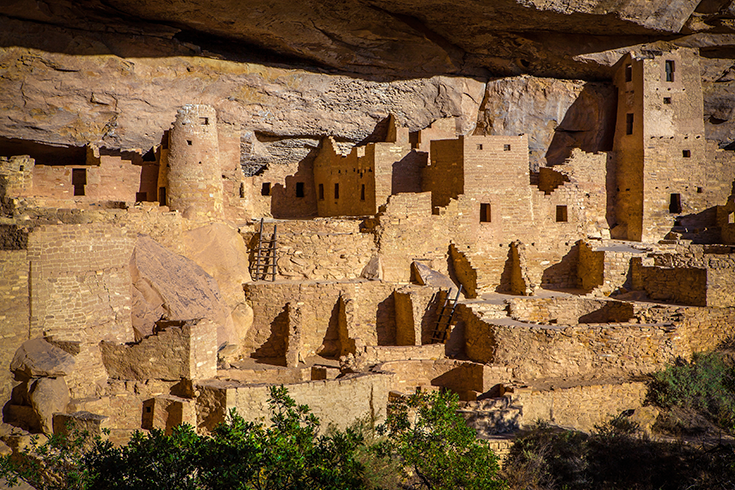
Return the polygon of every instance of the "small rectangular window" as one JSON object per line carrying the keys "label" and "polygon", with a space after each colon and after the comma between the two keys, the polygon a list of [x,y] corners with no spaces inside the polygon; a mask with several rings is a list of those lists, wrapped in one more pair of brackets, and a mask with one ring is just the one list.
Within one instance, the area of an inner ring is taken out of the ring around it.
{"label": "small rectangular window", "polygon": [[187,145],[191,146],[193,144],[192,141],[193,140],[187,140]]}
{"label": "small rectangular window", "polygon": [[684,158],[690,158],[691,156],[691,151],[687,149],[682,151],[682,154]]}
{"label": "small rectangular window", "polygon": [[629,113],[627,114],[626,115],[626,135],[632,135],[633,133],[634,114],[630,113]]}
{"label": "small rectangular window", "polygon": [[86,169],[72,169],[72,184],[74,188],[74,196],[85,196],[86,174]]}
{"label": "small rectangular window", "polygon": [[360,196],[361,201],[365,201],[365,184],[361,184],[361,198]]}
{"label": "small rectangular window", "polygon": [[296,197],[299,198],[304,198],[305,196],[305,190],[304,183],[302,182],[297,182],[296,185]]}
{"label": "small rectangular window", "polygon": [[322,183],[318,184],[318,196],[319,200],[324,200],[324,184],[320,184]]}
{"label": "small rectangular window", "polygon": [[678,214],[682,212],[681,197],[680,193],[672,193],[670,196],[669,213],[674,214]]}
{"label": "small rectangular window", "polygon": [[702,192],[703,194],[703,188],[701,187],[697,187],[696,190],[696,192],[701,194]]}
{"label": "small rectangular window", "polygon": [[511,145],[509,144],[504,144],[504,151],[511,151]]}
{"label": "small rectangular window", "polygon": [[670,105],[672,100],[671,97],[664,97],[663,99],[663,103],[666,105]]}
{"label": "small rectangular window", "polygon": [[631,64],[627,64],[626,66],[625,64],[625,81],[627,82],[631,82],[632,80],[632,66]]}
{"label": "small rectangular window", "polygon": [[480,222],[483,223],[490,223],[491,221],[491,205],[488,203],[481,203],[480,206]]}
{"label": "small rectangular window", "polygon": [[339,183],[335,183],[334,186],[334,199],[339,199]]}
{"label": "small rectangular window", "polygon": [[669,82],[673,82],[674,80],[675,62],[672,60],[666,60],[665,63],[665,67],[666,81]]}
{"label": "small rectangular window", "polygon": [[728,214],[728,224],[735,224],[735,212],[733,212]]}
{"label": "small rectangular window", "polygon": [[264,196],[270,196],[271,194],[271,183],[269,182],[263,182],[261,188],[261,195]]}
{"label": "small rectangular window", "polygon": [[557,205],[556,208],[556,222],[568,222],[567,206],[565,205]]}
{"label": "small rectangular window", "polygon": [[200,124],[203,125],[209,125],[209,121],[208,117],[200,117]]}
{"label": "small rectangular window", "polygon": [[483,145],[481,144],[477,144],[477,150],[481,150],[483,149]]}

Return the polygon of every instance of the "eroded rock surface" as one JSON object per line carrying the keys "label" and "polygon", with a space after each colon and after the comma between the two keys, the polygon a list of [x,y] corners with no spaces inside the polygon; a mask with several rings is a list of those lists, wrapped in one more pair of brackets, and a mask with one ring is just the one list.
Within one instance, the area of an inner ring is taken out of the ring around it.
{"label": "eroded rock surface", "polygon": [[130,265],[133,284],[133,302],[132,315],[136,338],[141,339],[154,333],[155,322],[160,320],[179,321],[198,319],[209,319],[217,324],[217,341],[220,346],[227,344],[238,344],[239,340],[236,334],[229,309],[223,299],[216,281],[200,267],[190,260],[167,250],[148,237],[140,237],[134,250]]}
{"label": "eroded rock surface", "polygon": [[74,357],[63,350],[54,346],[41,337],[24,342],[18,349],[10,365],[10,370],[18,375],[28,378],[37,377],[56,377],[68,375],[74,367],[75,363]]}

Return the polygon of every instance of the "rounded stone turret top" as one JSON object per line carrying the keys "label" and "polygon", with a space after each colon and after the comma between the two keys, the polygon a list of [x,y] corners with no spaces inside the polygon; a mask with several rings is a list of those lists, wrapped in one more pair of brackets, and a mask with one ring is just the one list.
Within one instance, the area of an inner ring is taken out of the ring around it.
{"label": "rounded stone turret top", "polygon": [[187,104],[178,109],[174,126],[175,129],[188,133],[200,134],[210,132],[216,135],[216,109],[210,105],[198,104]]}

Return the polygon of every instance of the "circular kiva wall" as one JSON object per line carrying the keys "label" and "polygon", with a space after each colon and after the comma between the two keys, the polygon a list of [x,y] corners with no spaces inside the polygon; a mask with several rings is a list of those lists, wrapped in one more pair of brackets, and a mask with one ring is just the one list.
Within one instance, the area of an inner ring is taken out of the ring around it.
{"label": "circular kiva wall", "polygon": [[180,211],[186,218],[208,219],[221,218],[223,209],[223,192],[219,157],[216,112],[213,107],[206,105],[186,105],[179,109],[170,135],[168,163],[168,204],[171,209]]}

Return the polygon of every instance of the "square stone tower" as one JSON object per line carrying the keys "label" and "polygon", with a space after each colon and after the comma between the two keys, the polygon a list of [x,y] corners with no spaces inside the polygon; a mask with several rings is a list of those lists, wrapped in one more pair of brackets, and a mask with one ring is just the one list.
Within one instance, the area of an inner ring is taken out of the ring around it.
{"label": "square stone tower", "polygon": [[618,90],[618,106],[614,144],[617,172],[616,226],[612,231],[613,238],[641,241],[659,241],[679,222],[680,216],[693,213],[701,207],[699,203],[706,178],[705,172],[706,164],[702,90],[698,50],[688,48],[671,48],[667,50],[643,47],[624,56],[618,63],[614,77],[614,83]]}

